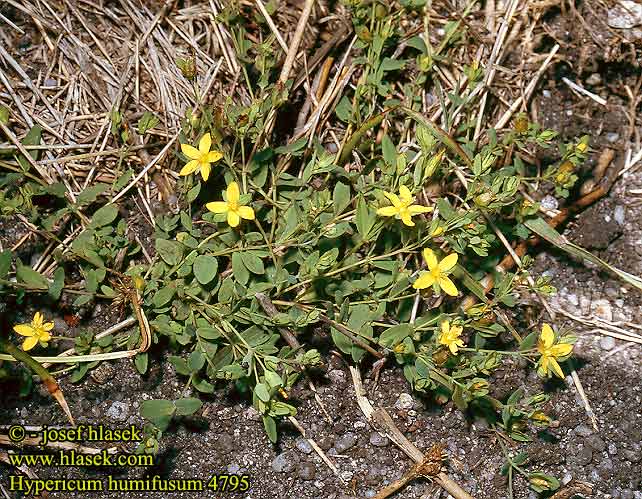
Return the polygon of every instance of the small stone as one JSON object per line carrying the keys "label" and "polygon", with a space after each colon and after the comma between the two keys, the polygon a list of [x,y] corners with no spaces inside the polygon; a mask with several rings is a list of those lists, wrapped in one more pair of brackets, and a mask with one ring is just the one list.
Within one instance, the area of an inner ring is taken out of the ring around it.
{"label": "small stone", "polygon": [[227,472],[231,474],[238,474],[241,468],[240,465],[239,465],[235,463],[232,463],[227,466]]}
{"label": "small stone", "polygon": [[623,225],[625,221],[625,208],[621,205],[617,205],[614,209],[613,219],[620,225]]}
{"label": "small stone", "polygon": [[382,435],[375,431],[370,436],[370,444],[377,447],[384,447],[388,445],[389,441],[388,437]]}
{"label": "small stone", "polygon": [[579,300],[576,294],[572,293],[569,293],[566,297],[567,301],[572,305],[576,307],[579,305]]}
{"label": "small stone", "polygon": [[545,90],[542,91],[542,93],[545,98],[549,98],[551,97],[551,93],[550,91],[545,89]]}
{"label": "small stone", "polygon": [[69,328],[68,324],[62,318],[54,317],[53,320],[54,326],[54,330],[59,331],[67,331]]}
{"label": "small stone", "polygon": [[613,463],[611,459],[607,458],[606,458],[598,465],[597,469],[598,473],[604,478],[608,478],[612,475],[613,467]]}
{"label": "small stone", "polygon": [[620,29],[630,29],[642,24],[642,5],[632,0],[620,0],[617,4],[607,12],[607,22],[610,27]]}
{"label": "small stone", "polygon": [[555,210],[558,208],[559,204],[556,198],[550,195],[546,195],[540,202],[540,204],[543,209],[550,210]]}
{"label": "small stone", "polygon": [[338,454],[340,454],[344,452],[352,447],[356,444],[358,440],[357,435],[351,432],[347,432],[336,440],[334,446]]}
{"label": "small stone", "polygon": [[598,73],[593,73],[586,79],[586,83],[589,85],[594,85],[592,86],[598,85],[602,82],[602,78],[600,74]]}
{"label": "small stone", "polygon": [[353,472],[347,470],[340,473],[340,475],[341,479],[345,482],[349,482],[352,478],[354,474]]}
{"label": "small stone", "polygon": [[610,443],[608,444],[608,448],[607,450],[610,455],[616,455],[617,453],[617,447],[614,443]]}
{"label": "small stone", "polygon": [[585,439],[585,444],[594,450],[598,452],[603,452],[606,448],[606,444],[602,438],[597,435],[591,435]]}
{"label": "small stone", "polygon": [[630,462],[635,463],[639,462],[641,458],[640,451],[637,451],[629,449],[626,449],[622,451],[623,458]]}
{"label": "small stone", "polygon": [[593,432],[587,425],[581,424],[576,427],[574,431],[579,436],[586,437],[592,434]]}
{"label": "small stone", "polygon": [[414,401],[411,395],[407,393],[402,392],[399,396],[397,400],[394,405],[395,408],[399,410],[411,410],[414,404]]}
{"label": "small stone", "polygon": [[367,425],[365,422],[361,421],[355,421],[353,425],[354,428],[360,430],[366,427]]}
{"label": "small stone", "polygon": [[313,449],[311,445],[308,441],[308,440],[302,437],[300,437],[296,439],[295,444],[298,450],[305,454],[309,454],[311,453]]}
{"label": "small stone", "polygon": [[235,447],[233,437],[228,434],[223,434],[218,437],[215,446],[222,454],[227,454],[233,451]]}
{"label": "small stone", "polygon": [[289,452],[285,452],[280,454],[272,461],[271,466],[273,470],[278,473],[284,473],[291,472],[294,468],[294,464],[292,460],[292,456]]}
{"label": "small stone", "polygon": [[610,132],[606,134],[606,138],[608,142],[614,143],[618,141],[620,137],[618,133]]}
{"label": "small stone", "polygon": [[262,418],[260,413],[253,407],[250,407],[244,411],[244,417],[249,420],[256,421],[260,421]]}
{"label": "small stone", "polygon": [[613,318],[613,314],[611,305],[609,301],[605,299],[600,299],[592,301],[591,308],[594,314],[600,318],[606,321],[611,322]]}
{"label": "small stone", "polygon": [[614,348],[616,343],[614,338],[609,336],[603,336],[600,340],[600,347],[605,350],[610,350]]}
{"label": "small stone", "polygon": [[120,402],[113,402],[107,411],[106,415],[111,419],[118,421],[123,421],[127,419],[129,415],[129,407],[126,403]]}
{"label": "small stone", "polygon": [[566,473],[568,474],[565,474],[561,481],[562,485],[564,485],[569,484],[572,479],[572,475],[570,473]]}
{"label": "small stone", "polygon": [[334,369],[330,371],[329,370],[328,375],[329,379],[333,382],[339,384],[343,383],[346,379],[346,375],[345,372],[339,369]]}
{"label": "small stone", "polygon": [[580,307],[582,314],[583,315],[587,315],[590,311],[591,302],[589,298],[585,296],[580,296]]}
{"label": "small stone", "polygon": [[316,468],[314,464],[308,461],[301,463],[297,466],[297,474],[301,479],[306,480],[314,480],[316,472]]}
{"label": "small stone", "polygon": [[573,461],[576,465],[585,466],[592,462],[592,453],[591,449],[587,446],[581,446],[575,454]]}

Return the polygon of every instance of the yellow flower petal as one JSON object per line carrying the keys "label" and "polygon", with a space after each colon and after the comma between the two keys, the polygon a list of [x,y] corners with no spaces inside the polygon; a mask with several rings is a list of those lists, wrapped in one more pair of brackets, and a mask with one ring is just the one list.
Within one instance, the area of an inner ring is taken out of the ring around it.
{"label": "yellow flower petal", "polygon": [[403,205],[399,198],[396,194],[389,192],[385,191],[383,192],[384,196],[388,198],[395,208],[399,208]]}
{"label": "yellow flower petal", "polygon": [[567,344],[561,343],[563,344],[558,344],[551,347],[549,351],[553,356],[557,358],[564,357],[568,355],[572,352],[573,348],[573,344]]}
{"label": "yellow flower petal", "polygon": [[458,260],[458,253],[452,253],[444,258],[439,262],[438,267],[441,272],[446,272],[452,269],[456,264]]}
{"label": "yellow flower petal", "polygon": [[199,160],[194,159],[185,164],[181,170],[180,169],[179,175],[184,176],[191,174],[199,168],[200,164]]}
{"label": "yellow flower petal", "polygon": [[237,212],[232,211],[228,211],[227,216],[227,220],[228,224],[232,227],[236,227],[239,225],[240,221],[240,217]]}
{"label": "yellow flower petal", "polygon": [[38,338],[35,336],[31,336],[27,338],[23,341],[22,348],[25,351],[31,350],[38,342]]}
{"label": "yellow flower petal", "polygon": [[432,249],[428,248],[423,249],[423,255],[427,265],[430,270],[434,269],[434,268],[438,267],[438,261]]}
{"label": "yellow flower petal", "polygon": [[201,174],[204,181],[208,180],[211,169],[211,167],[209,163],[204,163],[206,164],[201,164],[200,171]]}
{"label": "yellow flower petal", "polygon": [[38,326],[42,325],[44,318],[41,312],[35,312],[34,317],[32,323],[34,326]]}
{"label": "yellow flower petal", "polygon": [[407,210],[403,210],[400,214],[401,219],[404,224],[408,226],[415,226],[415,224],[412,220],[410,215]]}
{"label": "yellow flower petal", "polygon": [[194,147],[188,144],[181,144],[181,149],[182,153],[190,159],[195,160],[200,159],[201,155],[200,151]]}
{"label": "yellow flower petal", "polygon": [[541,332],[540,339],[544,347],[548,348],[552,346],[554,342],[554,333],[550,325],[546,324],[543,324]]}
{"label": "yellow flower petal", "polygon": [[432,286],[435,281],[434,276],[429,272],[422,272],[418,278],[413,284],[413,288],[418,289],[424,289]]}
{"label": "yellow flower petal", "polygon": [[548,375],[549,365],[549,358],[547,355],[543,355],[540,359],[540,365],[544,376]]}
{"label": "yellow flower petal", "polygon": [[199,144],[198,149],[201,154],[202,155],[206,155],[210,152],[211,144],[211,137],[210,133],[205,133],[202,137],[199,142]]}
{"label": "yellow flower petal", "polygon": [[559,364],[554,358],[550,358],[550,366],[552,370],[558,377],[563,378],[564,378],[564,374]]}
{"label": "yellow flower petal", "polygon": [[413,215],[431,212],[433,209],[432,207],[428,207],[420,205],[412,205],[408,206],[407,211],[411,214],[409,215]]}
{"label": "yellow flower petal", "polygon": [[253,220],[255,217],[254,211],[251,207],[247,206],[239,206],[237,210],[238,215],[242,218],[248,220]]}
{"label": "yellow flower petal", "polygon": [[412,202],[413,198],[411,193],[409,189],[404,185],[400,186],[400,192],[399,197],[402,203],[406,205],[408,205]]}
{"label": "yellow flower petal", "polygon": [[51,339],[51,335],[47,332],[46,331],[42,331],[38,338],[40,340],[38,341],[47,342]]}
{"label": "yellow flower petal", "polygon": [[440,276],[438,281],[441,289],[447,294],[451,296],[458,296],[458,291],[455,285],[448,277],[444,276]]}
{"label": "yellow flower petal", "polygon": [[227,202],[230,203],[236,203],[238,202],[240,197],[240,193],[238,185],[236,182],[233,182],[228,185],[226,193],[227,197]]}
{"label": "yellow flower petal", "polygon": [[223,156],[221,152],[214,150],[216,151],[213,151],[209,152],[206,159],[208,163],[213,163],[219,161]]}
{"label": "yellow flower petal", "polygon": [[393,206],[386,206],[388,207],[379,208],[376,213],[381,216],[393,216],[398,214],[398,209]]}
{"label": "yellow flower petal", "polygon": [[19,325],[15,325],[14,327],[14,331],[20,335],[29,337],[30,336],[34,336],[35,332],[34,328],[29,324],[21,324]]}
{"label": "yellow flower petal", "polygon": [[216,202],[211,202],[206,204],[206,208],[210,211],[214,213],[220,214],[221,213],[226,213],[228,210],[228,205],[226,202],[220,201],[214,201]]}
{"label": "yellow flower petal", "polygon": [[54,323],[52,322],[48,322],[43,324],[42,329],[45,331],[51,331],[54,327]]}
{"label": "yellow flower petal", "polygon": [[442,334],[447,335],[450,330],[450,325],[449,321],[444,321],[443,323],[442,321],[441,328]]}

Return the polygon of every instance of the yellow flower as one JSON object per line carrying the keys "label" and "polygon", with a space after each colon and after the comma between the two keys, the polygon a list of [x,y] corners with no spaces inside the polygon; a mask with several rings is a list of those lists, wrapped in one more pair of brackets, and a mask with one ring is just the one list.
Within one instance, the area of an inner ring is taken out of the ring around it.
{"label": "yellow flower", "polygon": [[255,218],[254,210],[248,206],[242,205],[239,203],[240,195],[238,184],[233,182],[228,185],[225,197],[226,201],[211,202],[206,204],[206,208],[210,211],[217,214],[226,213],[227,215],[227,222],[232,227],[237,227],[239,224],[241,219],[252,220]]}
{"label": "yellow flower", "polygon": [[31,349],[39,342],[46,343],[51,339],[51,335],[49,333],[54,327],[54,322],[44,322],[44,317],[40,312],[36,312],[30,324],[22,324],[14,326],[14,331],[19,334],[26,337],[22,345],[23,350],[27,351]]}
{"label": "yellow flower", "polygon": [[453,355],[457,354],[458,348],[466,346],[460,337],[464,328],[461,326],[450,325],[449,321],[444,321],[441,325],[441,333],[438,339],[439,344],[447,346]]}
{"label": "yellow flower", "polygon": [[389,199],[393,206],[384,207],[377,210],[377,214],[383,216],[394,216],[400,218],[405,225],[410,226],[414,226],[415,225],[411,218],[413,216],[418,214],[430,212],[434,208],[413,204],[414,198],[407,187],[403,185],[400,188],[399,196],[393,193],[384,191],[384,195]]}
{"label": "yellow flower", "polygon": [[550,325],[544,324],[542,328],[537,348],[541,356],[539,363],[538,374],[543,377],[547,377],[549,373],[555,373],[558,377],[563,378],[564,374],[557,360],[565,360],[571,353],[573,349],[573,345],[568,343],[555,343],[555,335]]}
{"label": "yellow flower", "polygon": [[215,150],[210,152],[211,144],[211,138],[210,133],[205,133],[199,141],[198,149],[188,144],[181,144],[181,150],[190,160],[181,170],[179,173],[182,177],[195,172],[200,172],[204,180],[207,181],[211,170],[210,164],[222,159],[222,153]]}
{"label": "yellow flower", "polygon": [[424,289],[430,287],[435,283],[447,294],[451,296],[457,296],[458,291],[455,285],[447,275],[456,264],[459,256],[454,252],[448,255],[439,262],[431,249],[427,248],[423,250],[424,258],[428,267],[428,271],[423,271],[413,285],[414,289]]}

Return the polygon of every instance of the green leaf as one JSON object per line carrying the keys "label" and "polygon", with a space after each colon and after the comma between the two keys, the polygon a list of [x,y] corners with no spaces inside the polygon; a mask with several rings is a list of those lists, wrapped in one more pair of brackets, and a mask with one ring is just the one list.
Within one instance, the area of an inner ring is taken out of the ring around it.
{"label": "green leaf", "polygon": [[357,202],[356,223],[358,232],[364,240],[367,240],[370,232],[374,224],[375,220],[374,212],[369,209],[362,195],[360,195]]}
{"label": "green leaf", "polygon": [[378,341],[380,345],[390,348],[394,346],[403,341],[406,337],[410,336],[413,332],[413,327],[409,324],[399,324],[388,329],[383,332],[380,336]]}
{"label": "green leaf", "polygon": [[351,200],[350,187],[343,183],[337,182],[334,188],[333,194],[333,198],[334,210],[335,215],[342,213],[345,208],[349,205]]}
{"label": "green leaf", "polygon": [[176,288],[172,283],[158,290],[154,295],[152,299],[152,303],[155,308],[159,308],[163,306],[169,302],[173,297],[176,292]]}
{"label": "green leaf", "polygon": [[185,398],[179,399],[175,401],[176,415],[182,416],[187,415],[191,415],[198,411],[202,407],[202,402],[196,398],[191,397],[189,398]]}
{"label": "green leaf", "polygon": [[169,356],[169,361],[174,367],[177,373],[183,375],[191,375],[192,372],[186,360],[181,357],[177,356]]}
{"label": "green leaf", "polygon": [[138,122],[138,130],[140,135],[144,135],[147,131],[155,127],[160,121],[154,114],[146,110],[145,112]]}
{"label": "green leaf", "polygon": [[[29,131],[25,137],[22,141],[22,145],[39,145],[41,141],[42,133],[42,127],[36,123]],[[31,168],[31,164],[23,155],[18,156],[18,161],[23,171],[27,172]],[[38,160],[39,150],[35,149],[28,151],[30,155],[34,160]]]}
{"label": "green leaf", "polygon": [[39,273],[33,270],[31,267],[19,264],[17,268],[16,275],[19,281],[34,289],[45,290],[49,289],[49,284],[46,278]]}
{"label": "green leaf", "polygon": [[193,203],[191,202],[195,201],[199,194],[201,189],[201,184],[199,181],[196,185],[189,190],[186,197],[188,202],[189,203]]}
{"label": "green leaf", "polygon": [[397,152],[396,147],[387,134],[384,134],[382,141],[382,151],[384,159],[387,164],[392,166],[396,164]]}
{"label": "green leaf", "polygon": [[11,266],[12,254],[10,250],[6,250],[0,253],[0,279],[6,279]]}
{"label": "green leaf", "polygon": [[152,421],[156,418],[164,416],[171,416],[175,413],[176,409],[173,401],[160,399],[162,400],[146,400],[142,402],[140,412],[141,416]]}
{"label": "green leaf", "polygon": [[238,282],[244,285],[249,281],[250,275],[248,270],[245,266],[241,254],[238,252],[234,252],[232,255],[232,269],[234,277]]}
{"label": "green leaf", "polygon": [[107,185],[102,183],[98,183],[88,187],[80,193],[77,197],[77,205],[81,206],[89,204],[95,201],[99,195],[103,193],[108,187]]}
{"label": "green leaf", "polygon": [[278,438],[276,426],[276,421],[272,417],[268,415],[263,415],[263,421],[265,430],[269,438],[272,443],[276,443]]}
{"label": "green leaf", "polygon": [[205,285],[212,281],[217,274],[218,266],[218,262],[215,257],[208,255],[198,255],[194,261],[193,268],[194,275],[200,284]]}
{"label": "green leaf", "polygon": [[202,393],[206,393],[210,394],[214,392],[214,386],[206,380],[201,378],[195,375],[192,379],[192,384],[198,391]]}
{"label": "green leaf", "polygon": [[254,389],[254,392],[257,397],[263,402],[267,403],[270,399],[270,395],[267,387],[268,386],[263,383],[257,383]]}
{"label": "green leaf", "polygon": [[157,239],[155,245],[156,250],[164,261],[169,265],[174,266],[178,264],[181,260],[183,255],[183,245],[176,241],[171,241],[163,239]]}
{"label": "green leaf", "polygon": [[62,290],[64,286],[65,276],[65,272],[63,268],[59,266],[54,273],[54,279],[49,288],[48,295],[54,300],[59,300]]}
{"label": "green leaf", "polygon": [[82,295],[78,297],[78,298],[74,300],[73,305],[75,307],[79,307],[86,304],[87,303],[92,300],[92,295],[88,294],[89,295]]}
{"label": "green leaf", "polygon": [[239,254],[240,255],[246,268],[254,274],[258,274],[260,275],[265,273],[264,265],[260,257],[258,257],[255,253],[251,252],[244,252]]}
{"label": "green leaf", "polygon": [[393,59],[388,57],[385,57],[379,66],[382,71],[390,71],[402,69],[405,65],[406,61]]}
{"label": "green leaf", "polygon": [[201,370],[205,363],[205,356],[201,351],[196,350],[189,355],[187,363],[189,368],[193,373],[197,372]]}
{"label": "green leaf", "polygon": [[134,363],[136,368],[140,374],[146,374],[148,367],[148,356],[147,352],[143,352],[137,354],[134,359]]}
{"label": "green leaf", "polygon": [[523,339],[519,347],[520,351],[528,350],[532,348],[535,344],[539,335],[539,332],[535,331],[533,331]]}
{"label": "green leaf", "polygon": [[111,224],[115,220],[118,215],[118,209],[115,205],[110,203],[102,207],[95,212],[88,227],[89,228],[97,228],[105,226]]}

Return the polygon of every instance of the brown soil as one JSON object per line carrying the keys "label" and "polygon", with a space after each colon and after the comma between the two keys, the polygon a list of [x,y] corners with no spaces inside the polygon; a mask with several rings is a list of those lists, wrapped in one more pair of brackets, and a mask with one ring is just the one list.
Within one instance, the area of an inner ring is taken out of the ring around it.
{"label": "brown soil", "polygon": [[[177,420],[164,435],[156,466],[150,471],[141,468],[128,470],[34,469],[40,478],[79,477],[137,477],[158,474],[165,477],[209,479],[214,473],[250,474],[251,490],[240,496],[255,499],[373,497],[379,489],[402,475],[412,463],[393,445],[377,435],[366,423],[357,406],[347,367],[336,356],[328,355],[326,368],[319,376],[319,394],[333,422],[326,422],[311,393],[303,385],[290,396],[299,409],[298,420],[338,466],[340,479],[302,442],[297,431],[287,424],[281,424],[279,445],[271,445],[250,402],[229,388],[215,391],[196,416]],[[542,384],[531,369],[519,364],[495,373],[497,395],[505,395],[523,385],[533,392],[542,389],[552,394],[550,407],[558,423],[528,444],[509,443],[511,453],[526,451],[530,457],[525,469],[549,472],[565,484],[572,480],[591,483],[594,498],[642,498],[642,374],[640,345],[608,340],[598,332],[559,317],[558,324],[572,329],[578,336],[576,368],[599,425],[594,432],[571,379]],[[593,14],[585,3],[578,12],[595,31],[589,35],[573,12],[552,12],[546,20],[550,37],[561,43],[562,61],[549,71],[534,99],[533,118],[567,137],[590,134],[594,151],[584,170],[588,172],[605,146],[616,150],[616,162],[621,162],[632,140],[635,152],[642,123],[639,113],[631,127],[626,88],[635,89],[642,72],[631,64],[631,49],[640,61],[640,48],[617,42],[601,21],[604,11]],[[498,473],[505,459],[498,441],[485,419],[458,411],[451,403],[441,406],[414,397],[404,406],[409,388],[398,369],[388,365],[376,387],[368,378],[365,386],[373,403],[388,408],[398,426],[421,450],[443,441],[449,456],[449,474],[477,499],[508,498],[506,479]],[[143,425],[138,413],[141,400],[156,398],[177,398],[185,385],[158,351],[152,354],[149,374],[140,377],[129,360],[99,366],[97,374],[76,385],[62,377],[62,389],[78,422],[114,426]],[[624,270],[642,275],[642,207],[632,189],[642,189],[642,170],[620,178],[609,195],[571,222],[565,235]],[[609,314],[614,322],[642,323],[641,293],[600,272],[544,247],[537,258],[537,269],[551,277],[559,292],[552,303],[576,315]],[[59,409],[42,390],[25,400],[9,395],[0,411],[0,424],[66,424]],[[398,497],[423,499],[446,497],[446,493],[428,481],[417,481],[402,491]],[[102,308],[89,311],[80,326],[100,331],[116,319]],[[561,80],[563,75],[608,99],[608,108],[573,93]],[[0,226],[0,239],[9,246],[22,236],[9,222]],[[522,477],[514,479],[514,498],[534,498]],[[0,464],[0,482],[5,488],[13,469]],[[222,497],[214,493],[174,493],[171,497]],[[132,493],[87,494],[92,498],[131,497]],[[52,493],[50,497],[80,497],[70,493]],[[29,253],[19,255],[29,261]]]}

